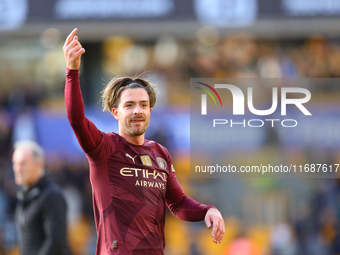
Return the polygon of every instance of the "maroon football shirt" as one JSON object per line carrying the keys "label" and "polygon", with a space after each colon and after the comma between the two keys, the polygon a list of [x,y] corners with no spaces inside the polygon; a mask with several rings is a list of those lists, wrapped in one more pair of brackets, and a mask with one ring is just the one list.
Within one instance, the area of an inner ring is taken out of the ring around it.
{"label": "maroon football shirt", "polygon": [[87,156],[90,166],[90,177],[93,193],[93,206],[98,239],[96,254],[101,255],[114,254],[149,255],[164,254],[165,243],[164,232],[166,205],[175,216],[181,219],[189,221],[198,221],[203,220],[207,210],[214,206],[201,204],[186,196],[177,180],[171,157],[167,149],[155,142],[146,140],[143,145],[135,145],[128,142],[122,137],[114,132],[106,133],[99,131],[93,123],[84,116],[84,107],[79,82],[79,75],[78,70],[66,70],[65,100],[68,118],[80,144]]}

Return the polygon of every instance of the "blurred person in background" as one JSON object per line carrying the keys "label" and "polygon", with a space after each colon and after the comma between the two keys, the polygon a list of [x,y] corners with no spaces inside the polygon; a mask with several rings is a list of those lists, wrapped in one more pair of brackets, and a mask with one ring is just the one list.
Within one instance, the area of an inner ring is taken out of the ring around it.
{"label": "blurred person in background", "polygon": [[84,114],[84,106],[79,83],[79,71],[81,56],[85,51],[80,44],[76,35],[77,29],[74,29],[67,38],[63,47],[66,63],[65,101],[68,118],[77,138],[89,161],[90,167],[90,176],[93,192],[93,205],[98,237],[96,255],[113,254],[141,254],[154,255],[164,254],[165,244],[164,232],[166,205],[175,216],[183,220],[192,221],[199,221],[204,220],[209,229],[213,224],[212,236],[215,243],[221,243],[225,232],[224,221],[219,211],[212,206],[199,203],[185,195],[177,179],[171,156],[166,148],[155,142],[145,139],[145,131],[148,127],[152,109],[156,101],[156,90],[150,82],[141,78],[118,77],[111,80],[104,90],[102,95],[104,110],[108,110],[118,122],[119,133],[106,133],[99,131],[96,127]]}
{"label": "blurred person in background", "polygon": [[66,204],[65,200],[59,187],[46,176],[44,168],[44,153],[42,148],[36,143],[32,141],[20,141],[15,144],[15,150],[13,154],[13,169],[15,177],[15,182],[20,188],[17,196],[19,200],[15,214],[15,218],[18,234],[19,250],[22,255],[70,255],[71,253],[68,246],[67,235]]}

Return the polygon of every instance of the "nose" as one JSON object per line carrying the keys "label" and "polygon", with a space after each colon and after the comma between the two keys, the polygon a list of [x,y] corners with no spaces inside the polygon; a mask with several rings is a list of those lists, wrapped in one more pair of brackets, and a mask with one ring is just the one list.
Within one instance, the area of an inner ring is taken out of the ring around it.
{"label": "nose", "polygon": [[135,104],[137,105],[135,106],[133,114],[138,115],[136,114],[141,114],[142,113],[142,109],[139,104]]}

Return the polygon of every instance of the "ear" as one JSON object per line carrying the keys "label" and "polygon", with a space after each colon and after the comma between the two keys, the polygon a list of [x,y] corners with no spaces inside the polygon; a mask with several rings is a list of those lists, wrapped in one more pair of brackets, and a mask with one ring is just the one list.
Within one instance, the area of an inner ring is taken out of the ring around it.
{"label": "ear", "polygon": [[150,108],[150,114],[152,112],[153,108]]}
{"label": "ear", "polygon": [[44,159],[40,158],[33,158],[34,164],[36,165],[36,169],[41,170],[43,173],[44,171],[45,162]]}
{"label": "ear", "polygon": [[117,121],[118,121],[119,117],[118,116],[118,109],[114,108],[112,108],[111,112],[112,110],[112,114]]}
{"label": "ear", "polygon": [[43,159],[39,159],[39,165],[44,172],[45,162]]}

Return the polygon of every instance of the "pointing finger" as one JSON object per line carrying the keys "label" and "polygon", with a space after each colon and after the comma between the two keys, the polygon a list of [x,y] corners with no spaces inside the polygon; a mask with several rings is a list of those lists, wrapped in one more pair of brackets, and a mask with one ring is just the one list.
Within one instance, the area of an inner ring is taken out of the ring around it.
{"label": "pointing finger", "polygon": [[73,29],[73,30],[68,36],[65,41],[64,47],[68,46],[70,44],[74,37],[77,31],[77,28]]}

